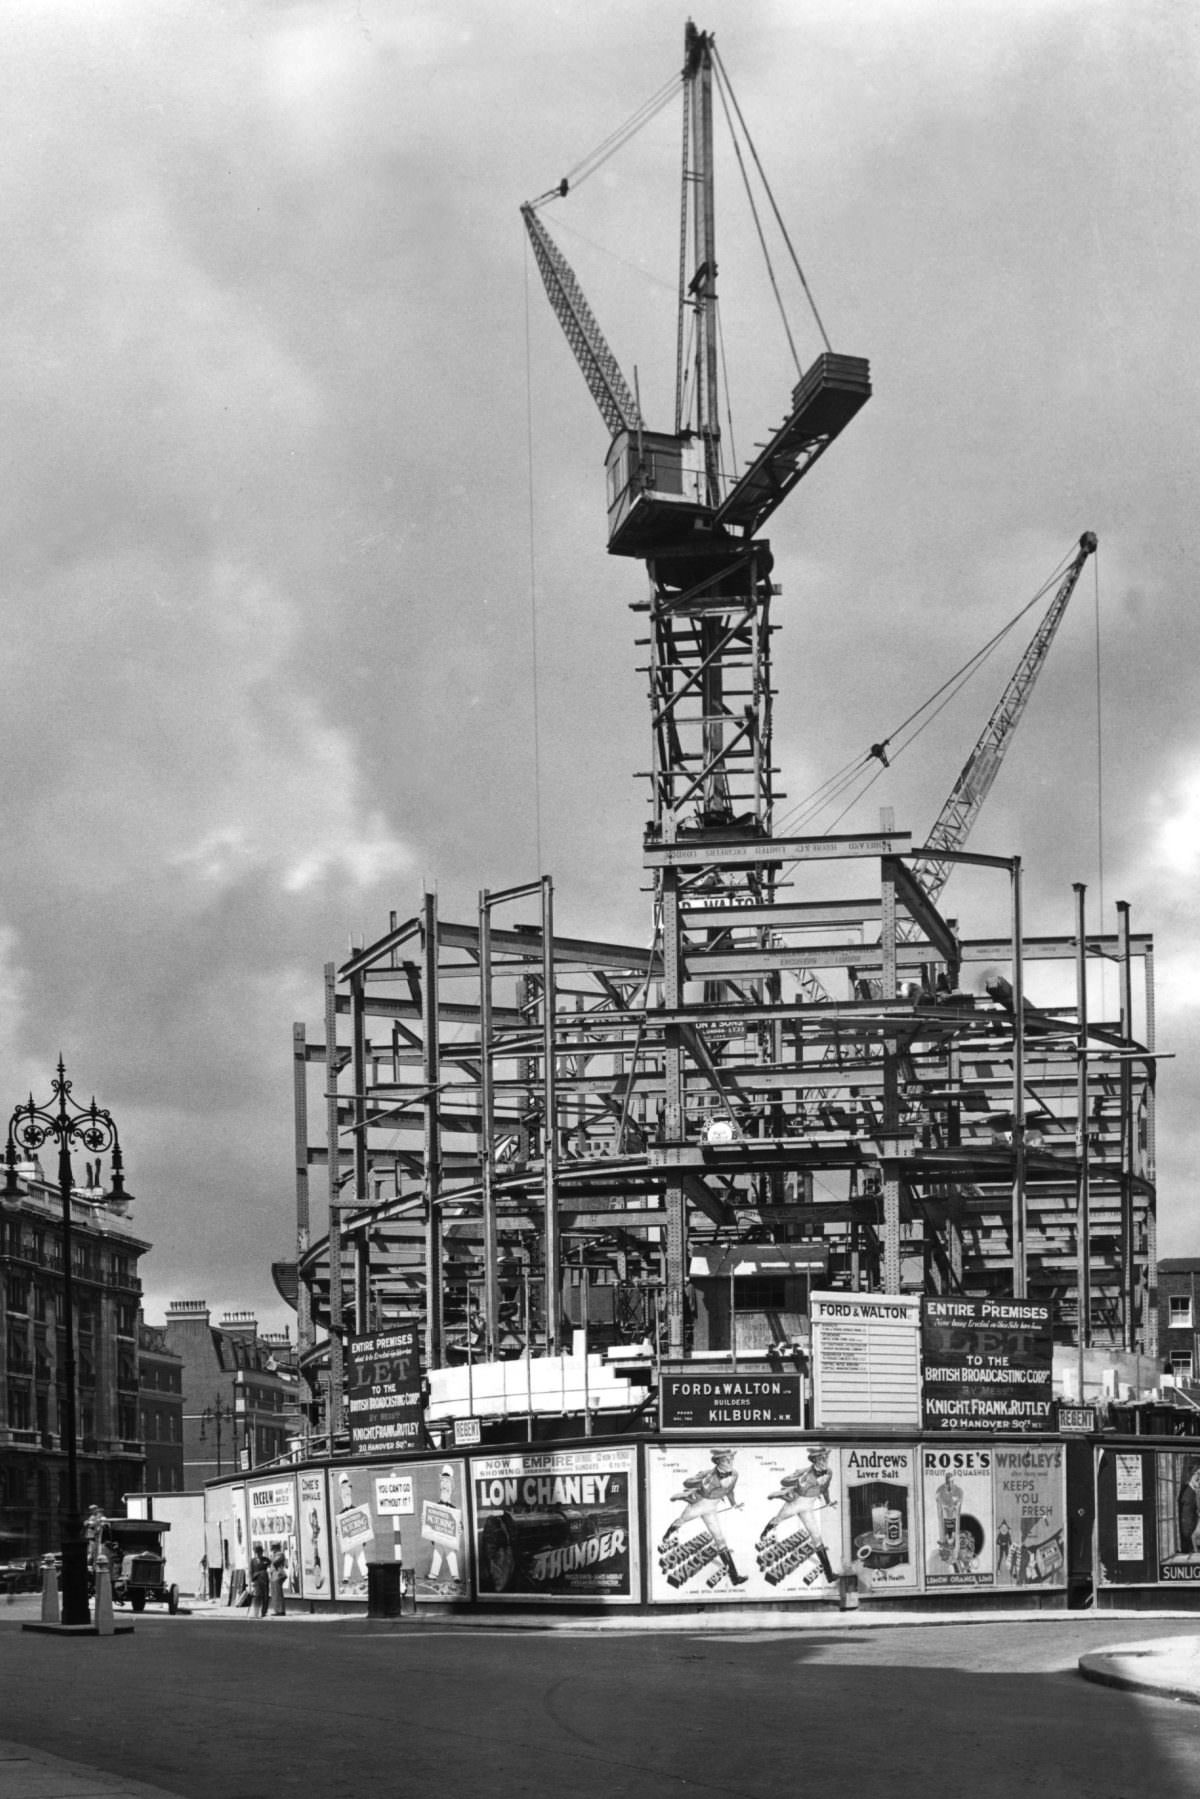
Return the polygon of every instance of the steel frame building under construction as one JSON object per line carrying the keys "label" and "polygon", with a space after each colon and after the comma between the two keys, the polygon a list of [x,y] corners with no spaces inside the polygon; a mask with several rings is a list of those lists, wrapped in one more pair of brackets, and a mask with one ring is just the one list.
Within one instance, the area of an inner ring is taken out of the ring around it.
{"label": "steel frame building under construction", "polygon": [[[585,941],[558,933],[551,879],[481,896],[475,918],[448,923],[433,898],[326,975],[323,1030],[294,1029],[300,1346],[311,1376],[327,1356],[330,1430],[340,1429],[342,1341],[407,1317],[422,1321],[426,1367],[560,1352],[573,1325],[676,1362],[693,1354],[802,1358],[808,1286],[980,1296],[1003,1293],[1051,1301],[1059,1338],[1154,1352],[1154,947],[1119,905],[1113,933],[1087,932],[1081,888],[1071,937],[1025,930],[1020,858],[971,854],[963,845],[1094,538],[1087,536],[1042,628],[930,837],[777,835],[771,713],[772,555],[760,527],[870,397],[868,364],[825,350],[795,384],[786,418],[737,479],[722,470],[715,398],[715,257],[711,195],[712,40],[689,25],[683,74],[689,279],[680,290],[693,329],[696,417],[651,434],[535,204],[523,209],[547,291],[609,428],[609,551],[644,561],[651,733],[651,816],[642,853],[654,896],[650,947]],[[1011,927],[1001,937],[968,937],[938,909],[942,884],[959,861],[995,872]],[[1071,1003],[1044,1010],[1026,999],[1026,971],[1057,960],[1074,970]],[[1098,1016],[1096,965],[1116,970],[1114,1016]],[[309,1208],[328,1204],[328,1232],[314,1236]]]}

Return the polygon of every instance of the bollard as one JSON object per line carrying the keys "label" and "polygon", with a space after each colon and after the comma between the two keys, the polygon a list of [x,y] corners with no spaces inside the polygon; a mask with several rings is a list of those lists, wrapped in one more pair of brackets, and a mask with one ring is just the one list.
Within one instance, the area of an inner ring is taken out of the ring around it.
{"label": "bollard", "polygon": [[858,1577],[856,1573],[844,1573],[839,1578],[839,1599],[840,1609],[844,1611],[859,1608],[859,1601]]}
{"label": "bollard", "polygon": [[53,1556],[48,1555],[43,1558],[42,1567],[42,1590],[41,1621],[45,1624],[60,1624],[59,1596],[57,1574]]}
{"label": "bollard", "polygon": [[107,1556],[101,1552],[97,1559],[95,1569],[95,1595],[94,1618],[96,1634],[102,1636],[115,1634],[110,1566]]}

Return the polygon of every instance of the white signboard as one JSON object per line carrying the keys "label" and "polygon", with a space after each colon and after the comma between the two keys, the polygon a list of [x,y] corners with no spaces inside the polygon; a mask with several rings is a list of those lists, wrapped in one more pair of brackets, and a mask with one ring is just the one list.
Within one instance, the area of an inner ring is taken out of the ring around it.
{"label": "white signboard", "polygon": [[810,1297],[813,1349],[814,1427],[819,1430],[854,1426],[919,1428],[921,1417],[920,1338],[920,1297],[846,1292],[813,1293]]}

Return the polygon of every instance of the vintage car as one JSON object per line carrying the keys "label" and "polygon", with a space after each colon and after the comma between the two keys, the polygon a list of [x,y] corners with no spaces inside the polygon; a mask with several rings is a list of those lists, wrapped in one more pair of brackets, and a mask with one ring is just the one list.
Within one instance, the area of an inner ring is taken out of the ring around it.
{"label": "vintage car", "polygon": [[167,1583],[163,1537],[170,1528],[169,1523],[150,1519],[105,1519],[100,1521],[92,1557],[92,1585],[94,1590],[95,1561],[99,1550],[107,1556],[111,1573],[112,1595],[115,1602],[128,1603],[134,1612],[141,1613],[149,1601],[165,1604],[172,1615],[178,1610],[179,1592],[177,1585]]}

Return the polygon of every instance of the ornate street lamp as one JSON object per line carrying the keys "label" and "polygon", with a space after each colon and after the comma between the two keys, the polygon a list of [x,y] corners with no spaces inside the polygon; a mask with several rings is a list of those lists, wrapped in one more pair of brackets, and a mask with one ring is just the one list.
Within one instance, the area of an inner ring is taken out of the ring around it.
{"label": "ornate street lamp", "polygon": [[72,1089],[60,1054],[57,1079],[52,1082],[53,1098],[45,1107],[36,1105],[31,1094],[27,1102],[16,1107],[9,1122],[5,1157],[6,1169],[3,1196],[9,1202],[22,1196],[18,1175],[18,1146],[32,1157],[48,1139],[57,1142],[59,1155],[58,1177],[62,1214],[63,1300],[65,1346],[63,1375],[64,1413],[59,1441],[65,1438],[67,1457],[67,1504],[62,1516],[62,1625],[83,1627],[90,1623],[87,1568],[87,1547],[80,1516],[77,1457],[76,1371],[72,1229],[72,1145],[78,1145],[97,1156],[111,1153],[111,1187],[100,1203],[114,1210],[124,1209],[132,1197],[125,1191],[118,1131],[109,1111],[98,1107],[94,1098],[86,1109],[70,1099]]}
{"label": "ornate street lamp", "polygon": [[205,1407],[199,1414],[199,1441],[206,1442],[206,1426],[211,1423],[215,1424],[217,1467],[217,1478],[221,1478],[223,1472],[222,1451],[222,1422],[234,1423],[237,1415],[232,1407],[218,1397],[213,1405]]}

